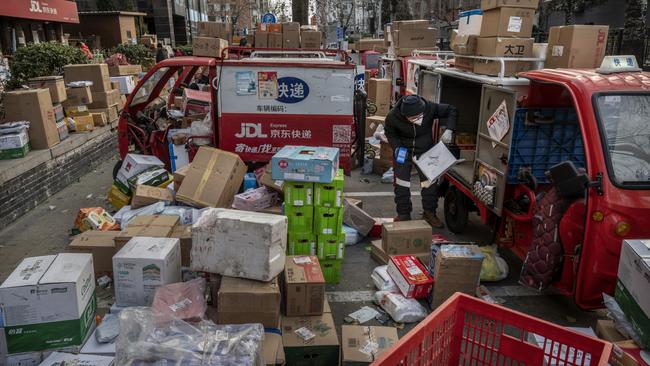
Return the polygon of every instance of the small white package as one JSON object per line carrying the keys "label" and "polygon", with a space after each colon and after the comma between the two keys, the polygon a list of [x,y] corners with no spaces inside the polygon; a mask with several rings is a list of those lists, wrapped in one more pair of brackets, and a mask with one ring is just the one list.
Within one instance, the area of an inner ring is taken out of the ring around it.
{"label": "small white package", "polygon": [[382,266],[379,266],[374,269],[371,275],[373,281],[378,290],[382,291],[386,291],[395,293],[399,293],[399,290],[395,283],[388,273],[387,268],[388,268],[387,264]]}

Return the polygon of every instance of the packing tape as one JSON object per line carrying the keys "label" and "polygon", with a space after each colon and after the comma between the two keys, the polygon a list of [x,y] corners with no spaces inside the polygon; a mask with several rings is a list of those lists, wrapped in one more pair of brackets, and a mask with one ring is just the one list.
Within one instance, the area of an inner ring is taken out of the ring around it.
{"label": "packing tape", "polygon": [[208,206],[210,206],[210,204],[203,202],[200,198],[209,178],[210,174],[212,170],[216,164],[217,158],[213,159],[210,159],[206,168],[198,185],[192,200],[201,204]]}

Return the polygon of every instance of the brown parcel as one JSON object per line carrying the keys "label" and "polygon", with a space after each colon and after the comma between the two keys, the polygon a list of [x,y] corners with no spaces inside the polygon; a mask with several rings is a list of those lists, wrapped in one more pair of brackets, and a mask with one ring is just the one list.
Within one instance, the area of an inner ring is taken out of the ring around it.
{"label": "brown parcel", "polygon": [[282,47],[286,49],[293,49],[300,48],[300,31],[298,30],[286,30],[284,26],[282,35],[283,39],[283,45]]}
{"label": "brown parcel", "polygon": [[[281,329],[285,355],[288,362],[295,361],[291,358],[307,359],[309,356],[309,362],[300,365],[336,366],[340,364],[340,345],[336,330],[336,326],[331,313],[323,313],[322,315],[316,316],[292,317],[282,317],[281,323],[282,323]],[[295,332],[297,330],[304,327],[312,331],[315,335],[315,337],[307,341]]]}
{"label": "brown parcel", "polygon": [[174,189],[177,193],[186,175],[190,168],[190,165],[186,165],[174,171],[173,176]]}
{"label": "brown parcel", "polygon": [[31,147],[36,150],[43,149],[47,149],[55,145],[60,142],[50,95],[48,89],[31,89],[29,90],[23,90],[7,92],[4,96],[5,116],[5,121],[30,121],[30,126],[28,131]]}
{"label": "brown parcel", "polygon": [[347,225],[353,228],[358,231],[360,235],[367,236],[370,231],[375,223],[374,218],[348,200],[349,199],[344,199],[343,216],[343,222]]}
{"label": "brown parcel", "polygon": [[100,112],[98,113],[91,113],[91,115],[93,119],[94,124],[96,127],[105,126],[107,123],[107,118],[105,113],[104,112]]}
{"label": "brown parcel", "polygon": [[107,108],[93,109],[89,109],[90,114],[91,113],[103,113],[106,115],[108,123],[109,122],[113,122],[118,119],[119,115],[118,108],[118,104],[113,104],[115,105],[112,105]]}
{"label": "brown parcel", "polygon": [[273,328],[277,327],[280,321],[280,316],[281,296],[277,277],[270,282],[266,282],[223,276],[218,294],[218,303],[217,307],[218,315],[218,324],[233,324],[260,323],[266,328]]}
{"label": "brown parcel", "polygon": [[380,158],[387,160],[391,160],[392,161],[394,155],[394,151],[390,144],[388,142],[380,141],[380,149],[379,154]]}
{"label": "brown parcel", "polygon": [[135,75],[139,75],[142,71],[142,65],[116,65],[112,66],[109,66],[109,76],[120,76]]}
{"label": "brown parcel", "polygon": [[282,25],[282,31],[283,33],[286,31],[300,31],[300,23],[298,22],[283,22]]}
{"label": "brown parcel", "polygon": [[105,92],[92,92],[92,103],[87,104],[88,109],[99,109],[108,108],[112,105],[121,103],[121,98],[120,91],[115,89]]}
{"label": "brown parcel", "polygon": [[270,32],[272,33],[268,33],[268,40],[267,44],[268,48],[276,48],[278,49],[283,47],[283,35],[284,34],[280,33]]}
{"label": "brown parcel", "polygon": [[400,222],[384,223],[382,229],[382,248],[388,255],[407,254],[420,253],[429,251],[432,241],[432,228],[426,221],[422,220]]}
{"label": "brown parcel", "polygon": [[191,255],[192,240],[191,225],[177,225],[173,230],[169,237],[176,238],[180,240],[181,257],[181,267],[189,267],[191,263],[190,259]]}
{"label": "brown parcel", "polygon": [[193,55],[198,56],[215,57],[220,58],[222,57],[227,58],[228,55],[223,53],[224,49],[228,46],[228,41],[220,38],[202,37],[194,37],[193,42]]}
{"label": "brown parcel", "polygon": [[265,365],[270,366],[280,365],[284,365],[285,361],[284,347],[283,346],[282,337],[280,334],[269,332],[265,332],[264,337],[263,344],[262,348],[264,357]]}
{"label": "brown parcel", "polygon": [[322,40],[322,33],[319,31],[301,31],[300,42],[301,42],[300,47],[304,49],[320,49]]}
{"label": "brown parcel", "polygon": [[28,84],[29,88],[35,89],[42,88],[49,89],[51,98],[53,103],[60,103],[64,102],[67,98],[65,83],[62,76],[45,76],[43,77],[38,77],[29,79]]}
{"label": "brown parcel", "polygon": [[547,68],[596,68],[600,66],[604,57],[607,44],[608,34],[608,26],[573,25],[573,26],[551,27],[549,32],[548,45],[545,66]]}
{"label": "brown parcel", "polygon": [[383,46],[384,44],[384,39],[363,38],[356,42],[356,47],[358,51],[364,51],[373,50],[375,45],[376,46]]}
{"label": "brown parcel", "polygon": [[238,155],[210,147],[200,147],[179,189],[176,197],[178,201],[201,207],[230,207],[237,192],[243,181],[247,167]]}
{"label": "brown parcel", "polygon": [[174,195],[172,190],[165,188],[143,185],[138,185],[131,201],[131,208],[134,209],[140,208],[160,201],[167,202],[174,202]]}
{"label": "brown parcel", "polygon": [[596,333],[598,337],[614,344],[614,348],[610,360],[610,364],[613,366],[639,366],[640,364],[629,353],[625,352],[625,349],[638,349],[638,346],[631,340],[621,334],[615,327],[614,321],[610,320],[598,319],[596,327]]}
{"label": "brown parcel", "polygon": [[257,48],[268,48],[269,41],[268,40],[268,36],[269,32],[261,31],[260,32],[259,30],[255,32],[254,41],[254,46]]}
{"label": "brown parcel", "polygon": [[395,47],[402,48],[422,48],[435,47],[437,42],[437,30],[434,28],[428,28],[424,29],[416,29],[398,30],[393,32],[393,40]]}
{"label": "brown parcel", "polygon": [[535,13],[535,9],[516,8],[508,8],[504,7],[483,12],[480,35],[480,37],[521,37],[526,38],[530,37],[532,33],[533,21]]}
{"label": "brown parcel", "polygon": [[[382,240],[373,240],[371,243],[371,257],[379,263],[383,264],[387,264],[390,258],[390,256],[383,251],[382,246]],[[424,266],[428,268],[430,263],[431,255],[430,249],[426,252],[410,254],[417,258]]]}
{"label": "brown parcel", "polygon": [[387,171],[393,166],[393,162],[391,158],[390,160],[388,159],[376,158],[374,159],[373,160],[373,173],[377,174],[382,175]]}
{"label": "brown parcel", "polygon": [[232,38],[232,23],[206,21],[204,22],[198,22],[197,27],[198,36],[203,37],[220,38],[231,42]]}
{"label": "brown parcel", "polygon": [[[388,79],[371,78],[368,82],[368,94],[369,114],[372,115],[386,116],[390,110],[391,90],[391,81]],[[376,108],[371,108],[373,106]]]}
{"label": "brown parcel", "polygon": [[435,309],[457,291],[474,296],[479,282],[483,258],[482,253],[479,247],[474,245],[468,245],[469,253],[457,253],[442,251],[438,252],[435,259],[434,280],[435,285],[433,290],[432,297],[431,308]]}
{"label": "brown parcel", "polygon": [[[285,316],[294,316],[318,315],[323,313],[323,309],[325,296],[325,282],[317,256],[286,256],[284,276]],[[308,258],[311,262],[303,264],[296,264],[294,260]]]}
{"label": "brown parcel", "polygon": [[458,35],[457,30],[453,30],[450,42],[450,48],[458,55],[476,55],[477,47],[478,36],[474,35]]}
{"label": "brown parcel", "polygon": [[505,7],[510,7],[514,8],[515,7],[522,8],[537,9],[539,5],[539,0],[481,0],[481,10],[488,10],[496,8]]}
{"label": "brown parcel", "polygon": [[64,77],[66,84],[75,81],[90,81],[94,84],[90,87],[93,92],[106,92],[111,90],[108,66],[107,64],[77,64],[75,65],[70,65],[64,66]]}
{"label": "brown parcel", "polygon": [[393,27],[392,31],[401,30],[426,29],[430,27],[432,21],[421,19],[419,20],[412,20],[396,21],[392,23]]}
{"label": "brown parcel", "polygon": [[[393,327],[373,326],[347,325],[343,325],[341,330],[342,338],[342,354],[344,362],[371,362],[376,359],[394,345],[398,340],[397,328]],[[371,342],[378,344],[377,350],[372,349],[372,354],[361,352],[365,345]]]}
{"label": "brown parcel", "polygon": [[95,125],[94,122],[94,118],[89,114],[87,115],[83,115],[75,116],[73,117],[75,126],[75,132],[86,132],[94,130]]}
{"label": "brown parcel", "polygon": [[112,273],[113,269],[112,264],[112,258],[117,252],[114,241],[115,237],[119,235],[119,231],[111,231],[89,230],[74,237],[68,247],[68,251],[75,252],[91,253],[93,257],[94,270],[96,278]]}
{"label": "brown parcel", "polygon": [[72,88],[70,87],[66,88],[67,100],[63,105],[65,107],[91,104],[93,101],[92,96],[92,92],[90,88],[86,86],[84,87],[76,87]]}
{"label": "brown parcel", "polygon": [[144,215],[146,216],[138,216],[132,219],[128,224],[125,229],[120,232],[118,236],[115,237],[115,244],[118,251],[133,237],[137,236],[154,237],[169,237],[179,222],[179,217],[177,216],[152,215],[152,216]]}
{"label": "brown parcel", "polygon": [[527,58],[532,57],[533,44],[534,42],[533,38],[520,38],[498,37],[490,37],[486,38],[480,37],[477,42],[477,55],[489,57],[523,57]]}
{"label": "brown parcel", "polygon": [[365,137],[369,137],[373,135],[379,125],[384,125],[385,120],[386,116],[370,116],[366,118],[365,133]]}
{"label": "brown parcel", "polygon": [[[501,65],[499,61],[485,60],[476,59],[478,60],[473,60],[473,72],[477,74],[487,75],[492,76],[498,76],[501,69]],[[508,77],[511,76],[516,76],[518,73],[530,70],[533,65],[529,62],[521,61],[517,61],[513,62],[509,61],[510,62],[505,62],[504,76]]]}

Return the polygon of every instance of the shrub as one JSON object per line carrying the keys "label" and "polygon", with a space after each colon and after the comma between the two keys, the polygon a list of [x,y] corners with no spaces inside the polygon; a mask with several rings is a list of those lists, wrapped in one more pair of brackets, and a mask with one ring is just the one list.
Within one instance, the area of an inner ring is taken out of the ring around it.
{"label": "shrub", "polygon": [[176,49],[177,48],[179,49],[186,55],[192,55],[193,49],[193,48],[192,44],[187,44],[183,45],[177,45]]}
{"label": "shrub", "polygon": [[79,48],[52,42],[44,42],[46,43],[35,44],[31,43],[26,46],[18,48],[10,65],[11,78],[8,83],[9,88],[17,87],[31,78],[36,77],[62,74],[64,65],[73,64],[80,64],[89,63],[89,61],[84,53]]}
{"label": "shrub", "polygon": [[125,43],[117,46],[111,50],[111,54],[120,53],[124,55],[127,59],[130,64],[139,65],[145,64],[147,59],[149,59],[153,57],[151,52],[146,46],[138,44],[137,45],[129,44]]}

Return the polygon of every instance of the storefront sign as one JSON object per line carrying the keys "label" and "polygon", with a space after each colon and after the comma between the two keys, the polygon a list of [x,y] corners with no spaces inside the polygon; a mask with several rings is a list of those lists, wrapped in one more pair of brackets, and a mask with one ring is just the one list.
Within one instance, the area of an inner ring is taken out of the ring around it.
{"label": "storefront sign", "polygon": [[10,1],[4,1],[0,9],[0,16],[40,20],[69,23],[79,23],[79,19],[78,15],[76,2],[63,0],[12,0]]}

